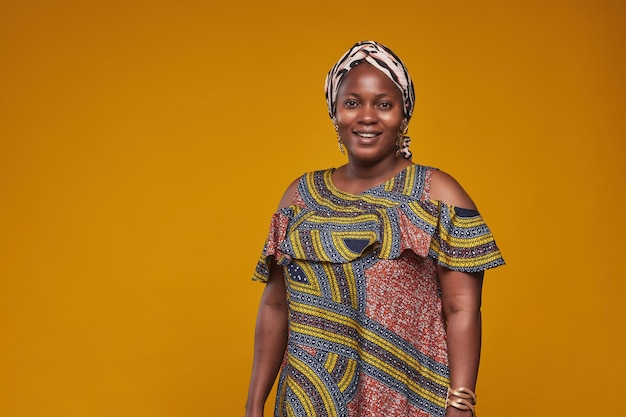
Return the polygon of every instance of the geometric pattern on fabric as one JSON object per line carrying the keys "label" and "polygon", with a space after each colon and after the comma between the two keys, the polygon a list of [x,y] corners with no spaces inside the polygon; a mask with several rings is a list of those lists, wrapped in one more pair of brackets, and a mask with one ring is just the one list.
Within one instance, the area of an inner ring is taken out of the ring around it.
{"label": "geometric pattern on fabric", "polygon": [[269,235],[254,276],[254,280],[267,281],[271,259],[283,266],[289,307],[289,335],[287,353],[280,374],[275,416],[397,416],[401,415],[444,416],[446,391],[449,385],[447,350],[436,264],[459,270],[474,272],[504,264],[490,231],[476,211],[459,209],[429,199],[430,178],[434,169],[418,165],[411,165],[384,183],[357,195],[341,192],[331,182],[332,169],[305,174],[300,180],[293,205],[279,211],[273,216]]}

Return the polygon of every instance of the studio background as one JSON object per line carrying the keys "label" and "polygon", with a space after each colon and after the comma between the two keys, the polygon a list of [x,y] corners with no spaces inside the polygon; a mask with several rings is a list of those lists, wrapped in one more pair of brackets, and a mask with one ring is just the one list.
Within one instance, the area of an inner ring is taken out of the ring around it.
{"label": "studio background", "polygon": [[618,0],[410,1],[211,1],[50,1],[0,2],[0,416],[179,417],[243,415],[252,357],[254,321],[262,284],[250,282],[272,215],[286,186],[302,172],[344,164],[325,106],[322,83],[329,68],[356,40],[373,39],[388,45],[405,61],[415,82],[417,102],[410,128],[415,162],[442,168],[457,178],[476,201],[505,256],[507,266],[487,272],[484,296],[484,345],[478,387],[480,417],[621,415],[624,407],[616,401],[625,386],[624,299],[624,184],[626,5]]}

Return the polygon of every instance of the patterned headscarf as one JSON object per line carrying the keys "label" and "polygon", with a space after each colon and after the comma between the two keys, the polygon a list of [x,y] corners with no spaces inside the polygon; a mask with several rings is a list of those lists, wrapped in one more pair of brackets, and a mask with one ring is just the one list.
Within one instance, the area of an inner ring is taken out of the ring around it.
{"label": "patterned headscarf", "polygon": [[410,77],[406,68],[398,56],[393,53],[390,49],[379,43],[372,41],[362,41],[357,43],[347,52],[342,57],[332,68],[327,75],[325,87],[325,93],[330,117],[334,118],[336,113],[337,105],[337,96],[339,87],[343,79],[350,70],[363,61],[367,62],[379,70],[389,78],[401,90],[404,107],[404,114],[407,120],[411,118],[414,106],[415,96],[414,87]]}

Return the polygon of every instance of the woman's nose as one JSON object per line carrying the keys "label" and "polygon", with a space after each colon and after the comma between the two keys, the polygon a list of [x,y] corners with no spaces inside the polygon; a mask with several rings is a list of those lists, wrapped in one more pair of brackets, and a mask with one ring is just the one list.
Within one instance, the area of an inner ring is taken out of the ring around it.
{"label": "woman's nose", "polygon": [[377,114],[375,106],[366,105],[361,107],[359,114],[359,121],[363,123],[372,123],[376,121],[377,119]]}

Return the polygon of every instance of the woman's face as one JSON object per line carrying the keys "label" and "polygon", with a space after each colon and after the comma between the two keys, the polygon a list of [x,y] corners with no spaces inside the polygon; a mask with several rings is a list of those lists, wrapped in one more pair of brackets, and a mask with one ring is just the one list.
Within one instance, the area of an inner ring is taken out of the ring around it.
{"label": "woman's face", "polygon": [[396,144],[401,125],[404,119],[402,95],[400,91],[390,79],[370,64],[364,62],[349,71],[339,87],[337,99],[336,124],[343,143],[351,159],[355,159],[364,162],[375,162],[388,158],[394,158],[397,150]]}

